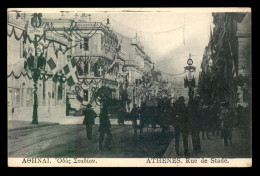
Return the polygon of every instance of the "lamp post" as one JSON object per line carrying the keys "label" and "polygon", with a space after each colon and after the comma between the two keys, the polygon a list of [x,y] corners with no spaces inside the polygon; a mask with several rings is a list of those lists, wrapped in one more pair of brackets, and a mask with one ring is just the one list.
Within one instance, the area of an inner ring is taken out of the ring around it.
{"label": "lamp post", "polygon": [[196,71],[196,67],[192,66],[193,64],[193,60],[191,58],[191,54],[189,54],[189,59],[187,61],[188,66],[185,66],[184,69],[186,71],[188,71],[188,78],[187,75],[185,79],[184,77],[184,87],[187,88],[188,86],[189,90],[189,101],[191,101],[193,97],[194,93],[195,81],[194,75],[192,79],[191,77],[191,73]]}
{"label": "lamp post", "polygon": [[[33,35],[34,37],[33,43],[34,49],[34,57],[32,54],[28,59],[28,65],[32,72],[32,76],[34,83],[34,94],[33,109],[32,124],[38,124],[38,114],[37,112],[38,108],[37,85],[40,75],[41,70],[39,69],[42,68],[44,65],[44,58],[43,58],[41,53],[39,44],[38,43],[39,41],[37,40],[40,35],[43,35],[43,28],[40,28],[40,27],[42,23],[41,19],[42,15],[41,13],[35,13],[32,15],[31,22],[31,28],[28,27],[28,32],[27,30],[28,35]],[[40,57],[40,63],[39,60],[38,61],[39,58],[37,57]],[[41,55],[38,56],[39,52]]]}
{"label": "lamp post", "polygon": [[[37,88],[38,90],[37,84],[40,77],[42,74],[43,79],[47,79],[52,77],[52,75],[45,73],[41,73],[42,70],[44,70],[46,63],[46,57],[45,59],[43,53],[44,49],[44,47],[45,46],[41,45],[40,40],[44,34],[44,29],[40,27],[42,23],[41,19],[42,15],[41,13],[35,13],[32,15],[31,22],[31,26],[33,27],[28,27],[27,32],[28,35],[33,35],[34,37],[33,41],[32,41],[34,49],[34,53],[33,55],[31,54],[27,60],[28,60],[28,66],[32,72],[32,78],[34,83],[34,87],[33,96],[34,96],[33,100],[33,109],[32,124],[38,124],[38,103]],[[64,75],[57,75],[57,76],[61,82],[64,81]],[[47,78],[45,78],[45,75],[47,75]]]}

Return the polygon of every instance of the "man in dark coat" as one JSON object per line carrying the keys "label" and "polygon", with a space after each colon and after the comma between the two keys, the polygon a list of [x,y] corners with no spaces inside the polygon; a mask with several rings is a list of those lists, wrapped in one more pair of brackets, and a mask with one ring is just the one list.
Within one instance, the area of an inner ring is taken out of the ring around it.
{"label": "man in dark coat", "polygon": [[179,137],[181,132],[182,134],[184,150],[184,155],[187,157],[189,155],[188,150],[188,137],[190,130],[190,122],[188,110],[184,102],[184,98],[182,95],[178,100],[176,110],[176,114],[174,122],[175,141],[175,150],[178,155],[179,153]]}
{"label": "man in dark coat", "polygon": [[122,105],[119,105],[118,112],[118,123],[119,125],[123,125],[124,127],[124,119],[126,115],[126,114]]}
{"label": "man in dark coat", "polygon": [[139,119],[139,115],[138,110],[135,104],[134,105],[134,106],[130,113],[130,116],[133,122],[134,132],[134,137],[137,137],[137,131],[138,127],[137,120]]}
{"label": "man in dark coat", "polygon": [[85,123],[86,127],[87,138],[90,140],[92,139],[92,127],[95,123],[95,119],[97,115],[96,114],[94,110],[93,111],[92,106],[93,105],[89,104],[88,103],[87,108],[85,111],[85,117],[83,123],[84,125]]}
{"label": "man in dark coat", "polygon": [[201,124],[201,117],[200,113],[198,97],[197,97],[191,102],[190,106],[191,124],[191,134],[192,138],[193,150],[196,154],[197,153],[201,152],[200,136]]}
{"label": "man in dark coat", "polygon": [[143,129],[145,125],[145,124],[147,121],[147,117],[150,113],[148,110],[148,108],[145,103],[143,103],[141,104],[140,113],[140,124],[139,126],[140,130],[140,134],[144,133],[143,132]]}
{"label": "man in dark coat", "polygon": [[101,107],[100,120],[100,125],[98,130],[100,134],[99,139],[99,150],[103,150],[103,145],[104,137],[105,133],[107,137],[104,147],[108,149],[111,149],[111,142],[112,138],[111,129],[111,124],[108,115],[108,103],[109,102],[105,101],[101,103]]}
{"label": "man in dark coat", "polygon": [[209,107],[208,103],[204,103],[201,110],[202,120],[202,139],[210,139],[209,133],[210,131],[210,125],[211,121],[210,123],[211,118],[210,115],[211,117],[210,106]]}
{"label": "man in dark coat", "polygon": [[220,110],[219,103],[215,101],[212,106],[212,112],[211,110],[212,118],[212,136],[219,136],[220,128],[220,124],[221,126],[219,116]]}
{"label": "man in dark coat", "polygon": [[232,135],[233,123],[234,113],[231,113],[233,112],[229,110],[229,103],[225,102],[227,103],[223,103],[221,112],[220,116],[223,122],[223,127],[224,141],[224,145],[227,146],[229,141],[230,146],[231,144],[232,146]]}

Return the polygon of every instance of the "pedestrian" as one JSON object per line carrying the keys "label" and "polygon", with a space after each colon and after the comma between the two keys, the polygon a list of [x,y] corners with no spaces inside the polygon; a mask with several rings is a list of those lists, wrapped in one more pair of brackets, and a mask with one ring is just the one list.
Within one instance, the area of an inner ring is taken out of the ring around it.
{"label": "pedestrian", "polygon": [[14,111],[15,113],[14,109],[16,108],[12,107],[12,120],[14,116]]}
{"label": "pedestrian", "polygon": [[233,123],[233,119],[234,117],[232,111],[231,111],[227,108],[229,108],[229,103],[225,102],[226,103],[223,103],[221,112],[220,116],[223,121],[223,128],[224,142],[224,146],[228,146],[229,144],[232,145],[232,135]]}
{"label": "pedestrian", "polygon": [[191,120],[191,132],[193,148],[194,153],[200,153],[201,151],[200,137],[201,123],[201,116],[199,112],[200,111],[199,106],[199,104],[198,97],[194,97],[196,98],[192,101],[191,102],[190,110]]}
{"label": "pedestrian", "polygon": [[244,110],[242,105],[241,107],[240,103],[236,109],[237,113],[237,127],[240,127],[238,128],[243,127],[243,116],[244,112],[243,114]]}
{"label": "pedestrian", "polygon": [[86,131],[87,137],[90,141],[92,138],[92,128],[95,123],[95,119],[97,116],[95,112],[92,108],[92,106],[93,105],[89,104],[88,103],[87,108],[85,111],[85,117],[83,123],[84,124],[86,125]]}
{"label": "pedestrian", "polygon": [[202,139],[207,140],[205,139],[210,139],[209,133],[210,127],[210,115],[211,111],[210,113],[210,108],[208,104],[203,104],[201,113],[202,117]]}
{"label": "pedestrian", "polygon": [[143,129],[147,120],[147,116],[148,116],[150,112],[148,110],[148,108],[147,108],[145,103],[143,103],[141,104],[140,113],[140,125],[139,126],[140,130],[140,134],[143,134]]}
{"label": "pedestrian", "polygon": [[[112,136],[110,128],[111,130],[111,124],[108,115],[108,100],[101,102],[101,106],[100,121],[100,125],[98,131],[100,135],[99,136],[99,150],[103,150],[105,148],[109,150],[111,149],[111,144]],[[105,135],[107,137],[103,149],[103,143]]]}
{"label": "pedestrian", "polygon": [[213,134],[217,136],[219,136],[219,135],[221,131],[221,120],[219,116],[220,116],[220,106],[219,102],[216,101],[213,106],[213,113],[212,111],[213,119],[213,125],[214,123],[213,130]]}
{"label": "pedestrian", "polygon": [[126,114],[125,113],[123,106],[121,104],[119,105],[118,114],[118,122],[119,126],[122,125],[124,126],[124,119]]}
{"label": "pedestrian", "polygon": [[174,122],[175,141],[175,150],[178,155],[179,155],[179,141],[180,133],[182,134],[184,150],[184,154],[186,157],[189,156],[188,147],[188,137],[190,130],[190,121],[187,107],[186,107],[183,96],[180,96],[177,103],[177,111],[176,116]]}
{"label": "pedestrian", "polygon": [[138,110],[135,104],[134,105],[134,106],[130,113],[130,116],[132,120],[134,129],[134,137],[137,137],[137,131],[138,127],[137,120],[139,119],[139,115]]}

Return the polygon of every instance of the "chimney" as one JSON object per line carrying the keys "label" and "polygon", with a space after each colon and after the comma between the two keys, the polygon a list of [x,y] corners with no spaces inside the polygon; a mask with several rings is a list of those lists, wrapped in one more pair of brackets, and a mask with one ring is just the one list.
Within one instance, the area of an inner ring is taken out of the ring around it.
{"label": "chimney", "polygon": [[89,15],[89,22],[91,22],[91,15],[89,13],[88,17]]}
{"label": "chimney", "polygon": [[82,13],[81,20],[88,22],[87,21],[87,14],[86,13]]}
{"label": "chimney", "polygon": [[77,12],[74,17],[74,21],[77,22],[78,22],[78,18],[79,20]]}
{"label": "chimney", "polygon": [[61,13],[61,19],[64,19],[65,15],[64,16],[64,11],[61,11],[62,15]]}
{"label": "chimney", "polygon": [[109,16],[107,16],[107,24],[106,24],[109,30],[110,25]]}

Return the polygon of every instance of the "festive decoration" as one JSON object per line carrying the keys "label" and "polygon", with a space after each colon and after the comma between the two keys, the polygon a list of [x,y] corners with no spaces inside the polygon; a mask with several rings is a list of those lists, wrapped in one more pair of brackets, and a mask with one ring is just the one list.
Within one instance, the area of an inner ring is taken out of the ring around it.
{"label": "festive decoration", "polygon": [[67,82],[69,86],[71,86],[75,85],[78,81],[76,74],[77,70],[76,69],[76,61],[74,57],[68,62],[68,64],[63,67],[64,73],[67,79]]}

